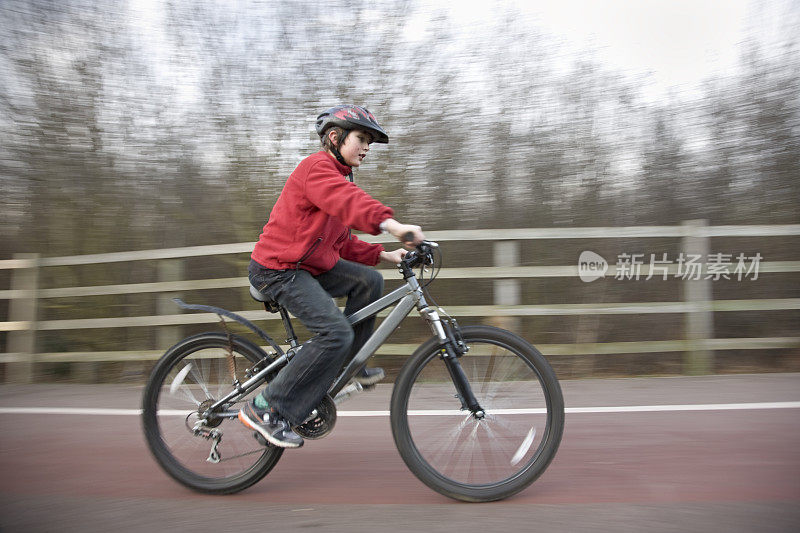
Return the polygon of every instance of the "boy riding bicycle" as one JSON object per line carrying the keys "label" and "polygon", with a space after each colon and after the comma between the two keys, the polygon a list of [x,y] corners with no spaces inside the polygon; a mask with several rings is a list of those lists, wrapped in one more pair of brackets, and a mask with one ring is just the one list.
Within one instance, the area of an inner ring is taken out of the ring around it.
{"label": "boy riding bicycle", "polygon": [[[399,223],[393,217],[392,209],[375,200],[353,183],[353,170],[361,165],[372,142],[388,143],[388,136],[368,110],[356,105],[341,105],[328,109],[317,117],[316,128],[324,149],[303,160],[289,177],[251,256],[249,271],[250,283],[296,316],[315,336],[304,345],[266,388],[239,412],[239,420],[275,446],[290,448],[302,446],[304,440],[290,428],[302,424],[326,394],[343,364],[351,359],[373,332],[374,316],[352,327],[345,316],[382,297],[383,276],[371,267],[381,261],[396,264],[405,256],[406,250],[386,251],[382,245],[368,243],[351,234],[351,228],[375,235],[383,231],[401,240],[409,232],[415,237],[405,245],[419,244],[424,238],[420,226]],[[375,384],[385,376],[382,369],[365,367],[354,378],[363,384]],[[332,298],[347,296],[344,313],[340,312]]]}

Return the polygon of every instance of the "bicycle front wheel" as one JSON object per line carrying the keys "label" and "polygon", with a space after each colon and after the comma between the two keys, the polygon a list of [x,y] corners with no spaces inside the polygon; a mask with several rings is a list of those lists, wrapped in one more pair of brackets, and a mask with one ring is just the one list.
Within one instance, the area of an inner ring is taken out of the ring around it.
{"label": "bicycle front wheel", "polygon": [[475,396],[486,415],[478,419],[463,409],[444,361],[438,339],[434,338],[419,347],[404,366],[395,384],[391,402],[391,422],[394,440],[405,463],[416,476],[433,490],[455,499],[474,502],[499,500],[517,493],[533,483],[545,470],[555,455],[563,433],[564,415],[563,397],[555,373],[540,352],[521,337],[504,330],[487,326],[469,326],[461,329],[469,350],[459,361]]}
{"label": "bicycle front wheel", "polygon": [[240,337],[216,333],[205,333],[183,340],[169,350],[155,366],[145,389],[143,400],[143,425],[147,442],[156,460],[169,475],[187,487],[204,493],[221,494],[238,492],[252,485],[267,475],[277,462],[284,450],[271,446],[264,446],[257,441],[252,431],[242,424],[232,415],[247,398],[242,398],[226,407],[228,415],[203,421],[200,416],[210,405],[232,390],[234,379],[244,382],[244,371],[264,358],[264,352],[252,343]]}

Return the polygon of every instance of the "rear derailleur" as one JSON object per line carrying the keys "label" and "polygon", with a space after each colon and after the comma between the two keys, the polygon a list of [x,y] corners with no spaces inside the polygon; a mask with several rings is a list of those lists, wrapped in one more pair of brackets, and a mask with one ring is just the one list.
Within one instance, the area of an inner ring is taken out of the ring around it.
{"label": "rear derailleur", "polygon": [[222,439],[222,432],[216,428],[220,425],[222,419],[215,419],[211,421],[201,418],[195,422],[193,426],[189,428],[189,418],[204,412],[207,407],[206,404],[210,405],[213,404],[213,400],[208,400],[200,405],[198,411],[187,416],[186,425],[194,436],[203,438],[212,441],[210,453],[206,461],[215,464],[221,462],[221,456],[219,452],[218,447]]}

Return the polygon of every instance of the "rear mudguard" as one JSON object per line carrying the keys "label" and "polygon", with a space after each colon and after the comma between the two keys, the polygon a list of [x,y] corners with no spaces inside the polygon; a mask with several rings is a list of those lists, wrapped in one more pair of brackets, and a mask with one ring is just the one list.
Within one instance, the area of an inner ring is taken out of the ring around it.
{"label": "rear mudguard", "polygon": [[202,305],[188,304],[177,298],[172,299],[179,306],[184,309],[209,312],[214,313],[221,317],[226,317],[241,324],[249,329],[264,340],[277,352],[278,356],[284,355],[283,351],[275,341],[261,329],[250,321],[237,314],[218,307]]}

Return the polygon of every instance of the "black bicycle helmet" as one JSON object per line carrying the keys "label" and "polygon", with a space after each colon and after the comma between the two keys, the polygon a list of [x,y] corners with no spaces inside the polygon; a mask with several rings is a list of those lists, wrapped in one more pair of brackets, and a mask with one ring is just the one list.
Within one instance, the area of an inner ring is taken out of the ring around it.
{"label": "black bicycle helmet", "polygon": [[331,108],[320,114],[317,118],[315,129],[321,138],[330,127],[336,126],[340,127],[347,131],[355,129],[362,129],[371,133],[373,137],[373,142],[381,143],[385,144],[389,142],[388,134],[382,129],[373,115],[364,107],[353,105],[340,105]]}

